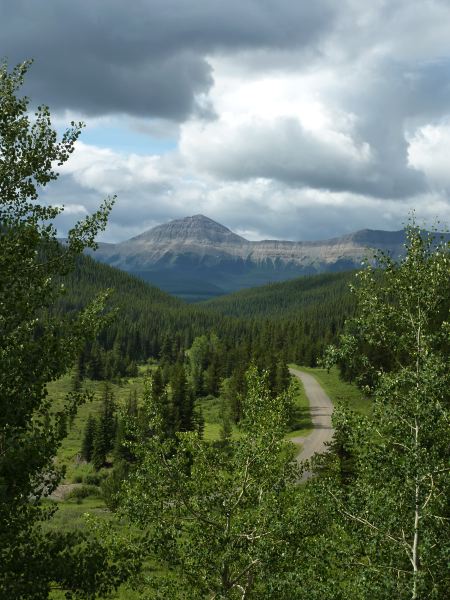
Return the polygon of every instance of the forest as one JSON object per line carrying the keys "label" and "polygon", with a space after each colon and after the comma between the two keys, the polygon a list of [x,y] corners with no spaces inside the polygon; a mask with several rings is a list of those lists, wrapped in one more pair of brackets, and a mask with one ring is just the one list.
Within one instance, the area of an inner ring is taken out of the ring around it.
{"label": "forest", "polygon": [[[187,304],[133,277],[83,255],[106,225],[115,198],[107,198],[96,212],[75,223],[64,244],[58,239],[55,220],[64,208],[40,202],[39,192],[58,177],[53,168],[68,161],[83,124],[72,123],[59,142],[47,107],[40,106],[31,122],[26,98],[18,96],[30,63],[9,70],[1,64],[0,175],[1,224],[0,229],[0,598],[11,599],[85,598],[339,600],[444,599],[448,592],[450,471],[448,467],[450,378],[450,244],[424,232],[412,218],[406,229],[406,255],[398,261],[383,253],[357,273],[318,275],[242,291],[206,302]],[[290,364],[314,374],[334,401],[333,438],[326,451],[305,462],[296,459],[300,448],[291,442],[292,435],[308,436],[313,428],[304,387],[290,375]]]}
{"label": "forest", "polygon": [[92,379],[112,378],[134,372],[136,363],[151,358],[174,361],[183,356],[196,337],[214,332],[220,340],[224,357],[217,357],[226,376],[238,365],[254,360],[261,366],[269,365],[280,356],[286,361],[315,366],[326,345],[335,341],[347,317],[354,312],[354,302],[348,287],[353,273],[318,275],[242,291],[204,303],[187,304],[130,275],[81,255],[73,271],[64,278],[64,295],[58,299],[56,314],[69,314],[83,308],[103,290],[112,289],[107,305],[116,315],[93,343],[87,344],[80,357],[80,370],[86,367]]}

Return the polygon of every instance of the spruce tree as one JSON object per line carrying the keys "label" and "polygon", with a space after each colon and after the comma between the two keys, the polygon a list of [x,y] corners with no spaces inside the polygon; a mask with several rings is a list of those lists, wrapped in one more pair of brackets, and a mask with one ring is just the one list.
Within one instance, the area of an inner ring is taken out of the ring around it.
{"label": "spruce tree", "polygon": [[267,377],[252,369],[248,375],[247,395],[243,402],[245,415],[239,440],[229,441],[226,447],[202,440],[196,432],[181,432],[176,440],[166,437],[162,429],[159,408],[146,398],[146,417],[153,435],[137,441],[138,464],[123,487],[121,498],[122,510],[136,526],[144,530],[148,541],[149,558],[162,567],[158,578],[149,577],[148,582],[161,597],[177,599],[194,598],[295,598],[295,576],[289,571],[296,541],[301,536],[298,527],[298,493],[296,464],[293,460],[293,446],[285,440],[287,396],[273,398],[267,386]]}
{"label": "spruce tree", "polygon": [[102,423],[101,419],[98,419],[95,424],[95,429],[93,441],[93,446],[92,450],[91,461],[94,467],[97,471],[101,469],[105,464],[108,450],[107,441],[105,438],[105,432]]}
{"label": "spruce tree", "polygon": [[82,458],[88,462],[90,462],[92,458],[94,444],[94,440],[96,433],[97,425],[96,420],[94,416],[90,414],[86,423],[81,450],[81,454]]}
{"label": "spruce tree", "polygon": [[192,392],[188,385],[186,375],[185,369],[182,363],[177,363],[173,369],[172,376],[170,381],[171,395],[171,400],[173,415],[173,420],[176,431],[187,431],[192,430],[193,422],[192,423],[194,403]]}
{"label": "spruce tree", "polygon": [[89,357],[86,368],[86,373],[88,378],[95,380],[100,380],[104,379],[105,375],[105,369],[103,353],[99,344],[96,340],[92,345],[89,355]]}
{"label": "spruce tree", "polygon": [[194,429],[198,434],[200,439],[204,439],[205,423],[205,419],[201,407],[195,411],[194,416]]}
{"label": "spruce tree", "polygon": [[291,376],[285,359],[279,358],[276,364],[275,379],[275,393],[279,394],[287,390],[291,382]]}
{"label": "spruce tree", "polygon": [[103,432],[104,442],[104,446],[107,454],[113,449],[116,431],[116,410],[114,396],[109,382],[105,382],[103,385],[102,402],[102,406],[100,416],[100,425]]}
{"label": "spruce tree", "polygon": [[137,392],[135,390],[129,394],[125,411],[116,419],[115,438],[113,452],[114,463],[116,466],[119,462],[124,461],[128,463],[134,462],[135,457],[130,447],[130,442],[134,441],[135,437],[133,433],[132,434],[133,427],[127,427],[127,423],[133,423],[134,426],[138,421]]}

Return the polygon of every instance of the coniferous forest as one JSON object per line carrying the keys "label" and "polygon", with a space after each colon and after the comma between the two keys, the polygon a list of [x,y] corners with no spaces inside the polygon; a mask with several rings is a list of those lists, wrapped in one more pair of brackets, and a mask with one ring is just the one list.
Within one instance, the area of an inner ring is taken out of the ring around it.
{"label": "coniferous forest", "polygon": [[336,340],[346,319],[354,310],[354,301],[348,288],[353,274],[348,273],[313,276],[239,292],[204,303],[187,304],[130,275],[83,256],[78,259],[75,270],[63,279],[65,292],[58,302],[57,310],[58,314],[69,314],[83,308],[102,291],[110,289],[107,307],[111,312],[111,320],[95,341],[86,345],[79,359],[79,368],[93,379],[113,378],[135,373],[135,364],[150,358],[173,361],[182,359],[196,337],[214,332],[220,340],[223,356],[218,358],[224,375],[229,376],[232,369],[238,365],[255,360],[259,366],[267,366],[279,355],[286,361],[315,366],[325,347]]}

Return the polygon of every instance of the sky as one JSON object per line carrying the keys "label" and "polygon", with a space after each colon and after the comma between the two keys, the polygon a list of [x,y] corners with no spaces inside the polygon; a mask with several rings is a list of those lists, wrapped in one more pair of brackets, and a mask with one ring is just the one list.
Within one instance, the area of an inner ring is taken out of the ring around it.
{"label": "sky", "polygon": [[400,230],[413,210],[420,224],[450,226],[450,0],[150,0],[0,0],[0,54],[11,66],[29,58],[35,59],[23,88],[34,104],[49,104],[55,127],[62,133],[71,120],[83,120],[86,125],[73,155],[60,171],[60,178],[43,192],[44,200],[67,207],[59,223],[61,235],[78,218],[94,210],[106,195],[117,194],[117,201],[101,239],[116,243],[172,219],[203,213],[250,240],[265,239],[312,240],[333,237],[363,228]]}

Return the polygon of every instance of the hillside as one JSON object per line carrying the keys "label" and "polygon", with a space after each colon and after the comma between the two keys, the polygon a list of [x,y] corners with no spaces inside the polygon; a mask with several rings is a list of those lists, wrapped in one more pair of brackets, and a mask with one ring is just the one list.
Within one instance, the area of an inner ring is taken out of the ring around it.
{"label": "hillside", "polygon": [[225,315],[250,318],[266,317],[279,318],[293,317],[301,311],[327,306],[327,310],[334,313],[336,318],[341,313],[347,314],[353,309],[353,304],[348,287],[354,276],[354,271],[341,273],[307,276],[284,282],[267,284],[268,285],[243,290],[203,303],[202,306]]}
{"label": "hillside", "polygon": [[[117,311],[117,315],[99,337],[99,343],[105,354],[124,357],[127,363],[143,361],[150,357],[159,358],[165,352],[173,359],[184,354],[196,337],[214,332],[219,336],[228,355],[228,367],[253,355],[259,356],[264,363],[265,357],[282,351],[290,361],[312,363],[323,345],[333,340],[342,327],[345,317],[353,311],[352,300],[348,292],[349,274],[327,274],[246,290],[208,302],[188,304],[129,274],[109,266],[100,264],[88,257],[81,257],[74,272],[65,279],[66,294],[61,298],[58,311],[68,313],[84,306],[102,290],[112,288],[108,307]],[[90,357],[96,348],[88,347],[86,360]]]}

